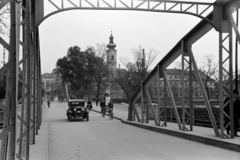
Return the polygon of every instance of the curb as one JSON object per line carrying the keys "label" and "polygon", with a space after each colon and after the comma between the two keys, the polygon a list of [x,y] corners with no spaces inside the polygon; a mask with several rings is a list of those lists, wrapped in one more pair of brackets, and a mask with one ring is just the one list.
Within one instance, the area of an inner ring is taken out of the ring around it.
{"label": "curb", "polygon": [[[113,116],[113,118],[119,120],[123,123],[137,127],[149,130],[156,132],[165,134],[181,138],[198,142],[203,143],[207,145],[210,145],[218,147],[235,151],[240,152],[240,144],[233,144],[228,142],[220,141],[214,139],[203,137],[197,135],[193,135],[181,132],[178,132],[162,128],[160,128],[156,126],[151,126],[134,122],[130,121],[124,120],[120,118]],[[92,110],[93,111],[98,113],[102,113],[100,111]],[[109,115],[107,114],[106,114],[107,116]]]}

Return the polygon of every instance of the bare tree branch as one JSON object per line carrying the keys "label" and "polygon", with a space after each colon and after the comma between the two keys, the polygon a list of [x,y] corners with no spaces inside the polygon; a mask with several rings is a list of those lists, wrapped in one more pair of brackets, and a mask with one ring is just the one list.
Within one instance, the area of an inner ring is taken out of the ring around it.
{"label": "bare tree branch", "polygon": [[10,27],[10,10],[9,5],[7,5],[1,9],[0,12],[0,35],[7,35],[7,36],[9,35]]}

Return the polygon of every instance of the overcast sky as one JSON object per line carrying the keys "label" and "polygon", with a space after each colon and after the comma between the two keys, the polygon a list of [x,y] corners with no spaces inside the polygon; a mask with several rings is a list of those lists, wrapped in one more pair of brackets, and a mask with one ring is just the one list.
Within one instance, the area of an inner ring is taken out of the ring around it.
{"label": "overcast sky", "polygon": [[[112,31],[114,38],[114,43],[118,46],[116,47],[117,53],[117,57],[129,57],[131,60],[131,48],[138,48],[139,44],[147,51],[150,47],[160,51],[160,53],[155,61],[155,64],[163,58],[179,40],[193,28],[200,20],[200,18],[189,15],[183,14],[163,13],[135,11],[106,11],[102,10],[98,11],[90,10],[71,10],[56,14],[48,18],[40,25],[40,29],[42,70],[43,73],[47,72],[51,72],[56,65],[56,61],[66,55],[68,48],[75,45],[79,46],[81,50],[85,50],[87,46],[96,46],[96,43],[109,43],[109,37]],[[217,54],[218,33],[213,30],[194,46],[193,47],[194,53],[199,59],[208,54]],[[45,1],[45,15],[56,9],[47,1]],[[212,2],[208,0],[200,2]]]}
{"label": "overcast sky", "polygon": [[[40,44],[42,67],[42,73],[51,72],[56,66],[56,61],[66,55],[68,48],[75,45],[79,46],[81,50],[85,50],[87,46],[96,46],[96,43],[103,43],[108,44],[111,31],[114,38],[114,43],[118,46],[116,47],[117,53],[117,57],[129,57],[131,60],[131,48],[138,48],[139,44],[147,51],[150,47],[160,51],[160,53],[156,59],[155,64],[161,60],[176,44],[179,40],[193,28],[201,19],[197,17],[185,14],[179,14],[155,12],[131,11],[121,11],[117,10],[113,11],[95,10],[71,10],[56,14],[43,21],[39,27],[40,29]],[[213,29],[199,41],[193,45],[193,51],[199,66],[201,66],[205,55],[214,54],[215,56],[216,62],[218,62],[218,33]],[[49,2],[45,0],[45,15],[56,10]],[[198,0],[198,2],[214,2],[214,0]],[[58,0],[54,0],[52,1],[61,2]],[[197,0],[188,0],[192,2]]]}

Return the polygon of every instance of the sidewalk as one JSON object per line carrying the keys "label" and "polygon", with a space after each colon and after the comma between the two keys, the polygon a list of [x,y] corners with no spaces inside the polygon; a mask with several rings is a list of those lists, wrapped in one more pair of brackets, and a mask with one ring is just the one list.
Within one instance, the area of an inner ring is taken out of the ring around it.
{"label": "sidewalk", "polygon": [[[146,129],[153,131],[170,135],[187,139],[199,142],[206,144],[215,146],[232,150],[240,152],[240,137],[236,137],[233,139],[221,139],[220,137],[216,137],[212,128],[203,127],[197,126],[193,126],[193,131],[185,131],[179,130],[178,125],[179,124],[175,123],[167,122],[167,127],[162,127],[156,126],[153,120],[149,121],[149,123],[143,123],[135,121],[127,121],[128,113],[128,106],[119,104],[114,104],[114,111],[113,109],[114,114],[114,118],[121,120],[123,123],[127,124]],[[99,112],[99,114],[101,110],[99,106],[97,107],[94,101],[92,111]]]}

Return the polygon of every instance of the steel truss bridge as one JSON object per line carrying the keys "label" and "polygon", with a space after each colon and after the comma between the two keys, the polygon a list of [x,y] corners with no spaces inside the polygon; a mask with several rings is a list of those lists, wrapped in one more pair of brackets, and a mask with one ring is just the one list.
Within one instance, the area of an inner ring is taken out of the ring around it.
{"label": "steel truss bridge", "polygon": [[[162,127],[166,127],[166,119],[164,115],[166,108],[166,100],[163,102],[158,98],[158,116],[155,114],[148,88],[153,81],[157,80],[158,84],[164,81],[164,95],[170,97],[179,130],[186,131],[193,131],[193,110],[192,106],[188,112],[185,107],[186,104],[192,104],[192,98],[186,95],[192,95],[192,85],[188,94],[184,90],[186,80],[183,78],[187,72],[189,77],[194,73],[200,86],[211,122],[214,135],[220,138],[234,138],[233,119],[233,101],[232,96],[233,84],[230,82],[228,90],[224,89],[225,82],[223,76],[227,74],[231,81],[233,78],[233,35],[234,33],[239,44],[240,38],[239,30],[233,16],[240,6],[240,0],[217,0],[213,3],[190,2],[180,1],[152,0],[91,0],[37,0],[33,1],[29,0],[0,0],[0,9],[10,5],[10,39],[8,43],[0,36],[0,43],[8,51],[8,62],[0,70],[0,74],[6,73],[7,80],[6,87],[6,95],[5,102],[0,102],[0,108],[4,114],[3,123],[3,128],[0,134],[1,143],[0,152],[0,159],[4,160],[25,159],[29,159],[29,152],[30,144],[35,144],[35,138],[41,125],[42,110],[41,87],[41,67],[39,35],[39,30],[38,26],[47,18],[60,12],[77,9],[98,10],[126,10],[156,12],[161,12],[189,14],[203,19],[179,41],[156,66],[133,95],[130,101],[129,116],[130,121],[136,120],[140,123],[144,123],[148,121],[148,117],[145,111],[152,110],[154,120],[156,125]],[[203,36],[208,33],[211,29],[215,29],[219,34],[219,88],[220,110],[220,129],[218,127],[203,85],[191,47],[196,42]],[[175,101],[167,78],[166,69],[178,56],[182,56],[182,115],[178,114]],[[226,114],[224,110],[223,98],[224,94],[229,94],[230,98],[230,116],[226,116],[230,119],[229,125],[231,126],[231,136],[225,135],[224,117]],[[47,1],[56,9],[48,14],[44,13],[44,2]],[[22,86],[22,98],[18,100],[19,82]],[[141,112],[138,111],[136,105],[137,100],[141,100]],[[192,79],[190,77],[187,83],[192,84]],[[160,97],[160,90],[158,87],[158,97]],[[239,70],[235,65],[235,71]],[[21,107],[17,106],[21,103]]]}

